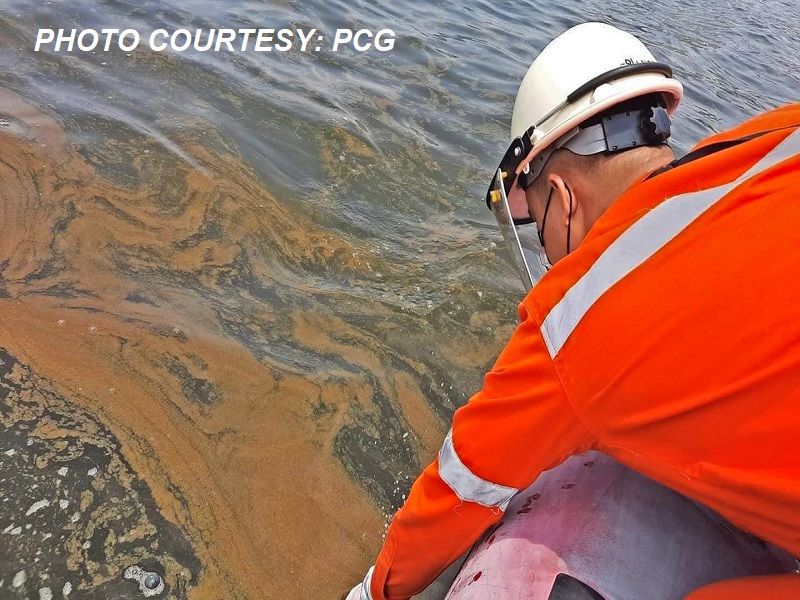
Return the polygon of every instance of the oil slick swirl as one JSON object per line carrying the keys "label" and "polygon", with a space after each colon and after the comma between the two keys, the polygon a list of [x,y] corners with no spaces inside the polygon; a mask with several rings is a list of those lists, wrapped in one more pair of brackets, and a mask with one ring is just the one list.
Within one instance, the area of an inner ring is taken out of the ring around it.
{"label": "oil slick swirl", "polygon": [[[413,302],[413,266],[386,259],[359,239],[347,239],[316,224],[312,214],[270,194],[228,141],[206,128],[206,137],[173,140],[180,153],[125,128],[99,133],[95,146],[72,144],[54,119],[9,91],[0,91],[0,245],[0,452],[4,502],[0,507],[0,546],[10,558],[0,562],[2,597],[23,597],[45,588],[62,598],[66,583],[77,597],[141,597],[137,582],[122,575],[131,566],[161,574],[166,598],[336,598],[363,573],[379,548],[386,516],[401,503],[411,479],[436,451],[453,410],[466,399],[510,330],[493,298],[457,281],[448,283],[448,297],[433,307]],[[330,128],[320,134],[321,162],[335,178],[340,147],[367,159],[374,151],[342,130]],[[411,289],[400,301],[390,282],[401,282]],[[387,290],[381,299],[370,286]]]}

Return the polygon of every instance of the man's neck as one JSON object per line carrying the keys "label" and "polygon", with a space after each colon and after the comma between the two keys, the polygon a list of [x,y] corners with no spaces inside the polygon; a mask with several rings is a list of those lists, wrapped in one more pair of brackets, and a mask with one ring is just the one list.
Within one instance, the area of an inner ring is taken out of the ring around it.
{"label": "man's neck", "polygon": [[670,163],[674,158],[674,153],[668,145],[654,147],[650,146],[624,152],[610,158],[607,168],[605,185],[597,191],[597,196],[594,205],[598,211],[597,218],[603,213],[621,196],[633,185],[652,172]]}

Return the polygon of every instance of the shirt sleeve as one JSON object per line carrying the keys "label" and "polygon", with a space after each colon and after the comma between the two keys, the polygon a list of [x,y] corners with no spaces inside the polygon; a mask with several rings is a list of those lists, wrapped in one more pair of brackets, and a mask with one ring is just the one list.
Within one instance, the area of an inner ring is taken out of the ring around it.
{"label": "shirt sleeve", "polygon": [[406,503],[395,515],[376,563],[370,587],[373,600],[403,600],[423,590],[445,569],[473,545],[487,528],[501,519],[511,496],[531,485],[542,471],[554,467],[571,455],[591,448],[593,438],[577,416],[565,394],[540,332],[539,326],[524,303],[520,307],[520,324],[492,370],[485,378],[483,389],[455,413],[452,429],[437,458],[414,483]]}

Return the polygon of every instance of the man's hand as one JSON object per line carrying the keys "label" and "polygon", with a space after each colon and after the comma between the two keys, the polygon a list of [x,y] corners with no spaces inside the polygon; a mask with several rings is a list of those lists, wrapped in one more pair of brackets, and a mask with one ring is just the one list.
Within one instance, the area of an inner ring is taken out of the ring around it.
{"label": "man's hand", "polygon": [[361,600],[361,594],[363,585],[364,584],[360,583],[354,587],[350,592],[346,598],[346,600]]}
{"label": "man's hand", "polygon": [[370,589],[371,578],[374,567],[371,567],[367,573],[362,583],[360,583],[353,588],[348,595],[345,600],[372,600]]}

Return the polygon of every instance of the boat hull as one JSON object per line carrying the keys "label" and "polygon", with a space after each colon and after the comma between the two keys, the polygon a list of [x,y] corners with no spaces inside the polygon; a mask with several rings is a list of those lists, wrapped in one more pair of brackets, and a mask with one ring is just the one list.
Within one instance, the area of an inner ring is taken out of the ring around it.
{"label": "boat hull", "polygon": [[691,591],[715,581],[742,576],[795,571],[798,563],[789,555],[732,526],[719,515],[638,474],[600,453],[592,452],[570,458],[560,466],[542,474],[532,486],[514,497],[501,524],[487,532],[470,554],[450,588],[446,600],[595,600],[680,600]]}

